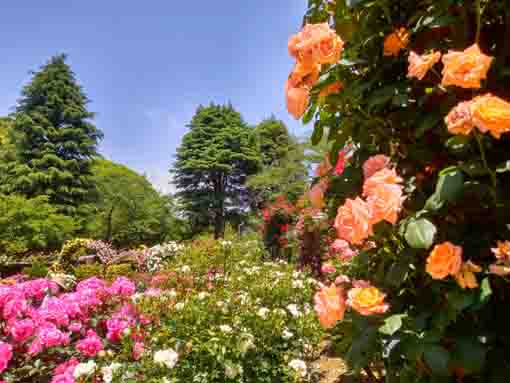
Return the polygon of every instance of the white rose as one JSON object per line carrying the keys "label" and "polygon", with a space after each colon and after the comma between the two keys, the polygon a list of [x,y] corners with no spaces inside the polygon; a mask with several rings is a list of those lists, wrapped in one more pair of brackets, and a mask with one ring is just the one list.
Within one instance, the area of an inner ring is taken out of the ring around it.
{"label": "white rose", "polygon": [[307,373],[307,367],[305,362],[301,360],[297,359],[295,359],[289,362],[289,367],[295,370],[301,377],[305,377]]}
{"label": "white rose", "polygon": [[270,310],[267,308],[263,307],[258,310],[257,315],[263,319],[266,319],[267,315],[268,314]]}
{"label": "white rose", "polygon": [[179,357],[177,353],[177,352],[172,349],[167,349],[165,350],[160,350],[154,353],[153,359],[156,364],[160,364],[164,365],[169,368],[173,368],[177,364],[178,358]]}
{"label": "white rose", "polygon": [[88,376],[92,374],[95,370],[96,366],[96,364],[93,360],[89,360],[89,361],[85,363],[81,363],[76,366],[73,375],[74,379],[78,379],[83,376]]}
{"label": "white rose", "polygon": [[232,332],[232,328],[228,325],[220,325],[219,327],[222,332],[226,333],[230,333]]}
{"label": "white rose", "polygon": [[292,316],[297,317],[300,315],[300,312],[297,305],[295,304],[289,304],[287,307],[288,311],[290,312]]}
{"label": "white rose", "polygon": [[242,374],[242,367],[239,365],[235,365],[228,363],[225,366],[225,374],[229,379],[233,379],[237,376],[241,374]]}
{"label": "white rose", "polygon": [[282,337],[285,339],[289,339],[293,337],[293,333],[289,331],[287,330],[289,329],[284,329],[284,331],[282,333]]}
{"label": "white rose", "polygon": [[111,383],[113,380],[113,375],[115,371],[119,369],[122,365],[120,363],[116,363],[114,362],[107,366],[102,367],[101,370],[102,376],[104,383]]}

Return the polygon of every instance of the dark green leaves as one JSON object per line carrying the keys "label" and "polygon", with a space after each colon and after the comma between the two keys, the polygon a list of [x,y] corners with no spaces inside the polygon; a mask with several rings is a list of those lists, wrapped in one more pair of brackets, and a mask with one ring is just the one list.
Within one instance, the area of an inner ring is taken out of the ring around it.
{"label": "dark green leaves", "polygon": [[311,137],[311,141],[312,145],[318,145],[320,142],[323,136],[324,131],[324,127],[320,123],[316,123],[314,129],[313,133]]}
{"label": "dark green leaves", "polygon": [[427,249],[433,244],[435,235],[437,231],[435,225],[428,220],[423,218],[417,219],[412,218],[407,225],[405,234],[405,238],[409,245],[414,248],[421,249]]}
{"label": "dark green leaves", "polygon": [[433,344],[429,344],[425,346],[424,353],[424,357],[425,361],[430,368],[434,374],[444,376],[448,375],[448,366],[450,358],[449,354],[447,350],[441,346]]}
{"label": "dark green leaves", "polygon": [[449,168],[441,173],[437,183],[435,192],[427,201],[425,207],[426,210],[439,210],[446,203],[455,201],[462,194],[464,183],[464,176],[462,171],[457,168]]}

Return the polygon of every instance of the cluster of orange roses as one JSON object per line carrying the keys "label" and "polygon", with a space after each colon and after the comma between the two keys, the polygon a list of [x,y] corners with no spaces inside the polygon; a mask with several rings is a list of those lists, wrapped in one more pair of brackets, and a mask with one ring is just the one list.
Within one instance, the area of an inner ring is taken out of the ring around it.
{"label": "cluster of orange roses", "polygon": [[[344,44],[342,40],[330,27],[328,23],[322,23],[318,24],[306,24],[301,31],[290,38],[288,44],[289,54],[297,60],[293,70],[285,84],[286,99],[288,112],[297,119],[302,116],[308,107],[311,88],[315,85],[319,77],[322,65],[329,64],[333,64],[339,61],[340,59]],[[341,84],[335,83],[327,87],[321,92],[320,96],[324,97],[329,93],[336,92],[341,88]]]}
{"label": "cluster of orange roses", "polygon": [[426,261],[426,271],[434,279],[443,279],[450,275],[454,277],[461,288],[474,288],[479,287],[474,273],[482,271],[480,267],[470,261],[466,262],[463,262],[462,255],[463,251],[462,247],[453,245],[451,242],[445,242],[435,246]]}
{"label": "cluster of orange roses", "polygon": [[[426,270],[433,279],[443,279],[451,275],[455,278],[458,284],[462,288],[476,288],[478,285],[475,274],[481,272],[481,267],[469,261],[463,263],[462,256],[463,250],[461,246],[456,246],[449,242],[445,242],[436,246],[427,259]],[[497,247],[490,249],[498,260],[493,264],[489,266],[489,272],[502,276],[510,275],[510,241],[497,241]]]}

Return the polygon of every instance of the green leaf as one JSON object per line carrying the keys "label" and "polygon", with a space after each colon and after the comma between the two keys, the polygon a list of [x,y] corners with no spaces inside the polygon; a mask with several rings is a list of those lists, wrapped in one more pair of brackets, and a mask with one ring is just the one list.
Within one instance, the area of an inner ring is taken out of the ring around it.
{"label": "green leaf", "polygon": [[417,219],[411,219],[408,224],[406,230],[405,234],[405,238],[409,245],[414,248],[421,249],[427,249],[433,244],[435,235],[437,231],[435,225],[428,220],[423,218]]}
{"label": "green leaf", "polygon": [[314,130],[312,135],[311,137],[311,141],[312,145],[318,145],[320,142],[323,136],[324,130],[323,126],[319,123],[320,124],[315,124]]}
{"label": "green leaf", "polygon": [[302,119],[302,123],[306,125],[307,124],[312,120],[315,114],[316,110],[316,105],[312,105],[306,112],[303,117]]}
{"label": "green leaf", "polygon": [[510,160],[502,163],[497,166],[496,171],[498,173],[504,173],[510,171]]}
{"label": "green leaf", "polygon": [[454,154],[458,154],[466,152],[470,149],[472,137],[471,136],[457,135],[450,138],[446,141],[445,146],[450,152]]}
{"label": "green leaf", "polygon": [[374,107],[386,104],[388,102],[392,99],[395,94],[395,86],[389,85],[375,91],[374,90],[368,100],[368,110],[371,111]]}
{"label": "green leaf", "polygon": [[385,319],[384,324],[379,328],[379,332],[386,335],[390,335],[390,336],[394,334],[401,328],[402,324],[402,319],[406,317],[408,315],[404,314],[397,314],[389,317]]}
{"label": "green leaf", "polygon": [[441,119],[440,115],[434,114],[427,114],[421,121],[416,130],[415,133],[416,138],[421,138],[424,134],[426,132],[434,127],[438,124]]}
{"label": "green leaf", "polygon": [[476,177],[483,176],[487,174],[487,170],[484,165],[482,161],[471,161],[461,165],[461,169],[471,177]]}
{"label": "green leaf", "polygon": [[448,375],[448,366],[450,358],[448,351],[441,346],[432,344],[430,344],[425,346],[424,353],[424,357],[425,361],[433,372],[438,375],[444,376]]}
{"label": "green leaf", "polygon": [[487,277],[485,278],[484,278],[480,286],[480,293],[479,300],[481,304],[485,304],[489,299],[492,294],[492,291],[488,277]]}
{"label": "green leaf", "polygon": [[485,363],[487,349],[476,339],[472,338],[461,338],[458,339],[452,352],[452,364],[456,367],[461,367],[465,371],[469,373],[476,373],[481,371]]}
{"label": "green leaf", "polygon": [[452,202],[461,196],[464,185],[464,176],[462,171],[457,168],[449,168],[444,170],[440,174],[439,180],[438,180],[434,194],[428,199],[425,205],[425,210],[438,210],[447,202]]}

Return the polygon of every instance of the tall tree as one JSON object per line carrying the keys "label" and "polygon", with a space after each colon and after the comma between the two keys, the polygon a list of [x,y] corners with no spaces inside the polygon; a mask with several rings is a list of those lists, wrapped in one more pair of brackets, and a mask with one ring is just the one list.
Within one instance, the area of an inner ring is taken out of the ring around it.
{"label": "tall tree", "polygon": [[248,207],[249,195],[245,183],[247,176],[255,172],[259,162],[259,155],[252,130],[243,120],[240,114],[230,105],[223,106],[211,104],[206,107],[200,106],[189,124],[190,130],[183,138],[181,145],[177,151],[177,156],[173,171],[176,187],[186,213],[195,228],[199,228],[213,224],[215,237],[223,237],[227,216],[232,216],[234,212],[241,212]]}
{"label": "tall tree", "polygon": [[53,57],[39,71],[34,73],[31,82],[25,86],[13,117],[13,129],[18,137],[16,161],[10,162],[7,167],[7,180],[1,187],[8,193],[20,193],[30,198],[43,195],[48,196],[50,202],[62,212],[69,215],[75,215],[78,208],[91,200],[94,194],[94,185],[92,181],[90,168],[92,159],[96,154],[98,140],[102,138],[102,133],[90,122],[94,115],[87,110],[88,99],[67,63],[65,54]]}
{"label": "tall tree", "polygon": [[95,238],[101,238],[107,241],[111,241],[120,246],[129,246],[144,243],[160,243],[166,240],[179,238],[180,225],[172,210],[172,204],[168,197],[160,195],[146,178],[125,166],[103,159],[96,159],[92,167],[94,180],[98,189],[98,199],[95,210],[89,219],[87,227],[91,235]]}
{"label": "tall tree", "polygon": [[274,117],[270,117],[259,124],[255,129],[255,133],[262,161],[262,166],[259,172],[249,177],[247,184],[252,192],[253,198],[253,204],[258,207],[279,194],[284,194],[291,200],[295,199],[302,194],[305,188],[307,176],[307,170],[305,164],[305,156],[304,145],[298,142],[298,140],[290,135],[286,126],[282,121],[278,120]]}

